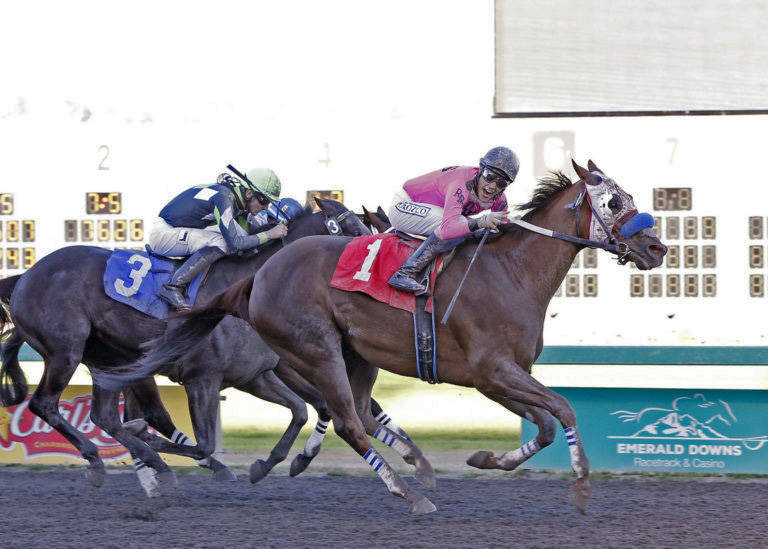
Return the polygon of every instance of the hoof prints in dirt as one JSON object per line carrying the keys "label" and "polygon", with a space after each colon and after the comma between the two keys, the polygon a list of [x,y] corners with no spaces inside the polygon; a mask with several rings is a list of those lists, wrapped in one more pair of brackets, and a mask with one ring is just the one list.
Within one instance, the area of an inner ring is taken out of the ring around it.
{"label": "hoof prints in dirt", "polygon": [[269,476],[255,486],[242,474],[236,483],[216,483],[204,474],[181,475],[176,492],[150,501],[145,498],[133,474],[109,475],[101,489],[92,488],[78,472],[0,472],[0,548],[49,545],[60,547],[83,545],[127,548],[155,546],[214,547],[243,544],[309,546],[341,546],[464,545],[481,546],[503,544],[542,546],[568,545],[589,546],[663,546],[731,544],[745,546],[763,545],[768,534],[768,502],[765,483],[603,480],[594,481],[588,516],[581,516],[569,502],[570,481],[510,479],[440,479],[438,491],[430,494],[439,512],[417,518],[409,515],[407,502],[389,495],[377,478],[353,477],[299,477]]}

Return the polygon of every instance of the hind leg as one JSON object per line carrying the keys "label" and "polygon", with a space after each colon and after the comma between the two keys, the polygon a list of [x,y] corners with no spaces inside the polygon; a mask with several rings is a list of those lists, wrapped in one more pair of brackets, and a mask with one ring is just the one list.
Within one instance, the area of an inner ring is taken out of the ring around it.
{"label": "hind leg", "polygon": [[296,476],[304,471],[319,453],[322,443],[331,420],[331,416],[322,394],[311,384],[306,380],[294,369],[281,360],[277,365],[274,371],[278,378],[303,400],[314,407],[318,415],[318,420],[304,447],[303,451],[295,456],[291,463],[290,470],[290,476]]}
{"label": "hind leg", "polygon": [[271,452],[266,461],[259,459],[250,466],[250,479],[252,483],[256,483],[269,473],[276,464],[282,462],[287,456],[301,429],[307,421],[306,403],[283,383],[272,370],[267,370],[245,384],[237,386],[238,389],[245,391],[257,397],[290,408],[292,415],[291,422],[283,435]]}
{"label": "hind leg", "polygon": [[96,446],[63,418],[59,412],[58,405],[61,394],[68,384],[78,364],[81,353],[72,352],[50,355],[46,356],[43,376],[29,403],[29,409],[62,435],[76,448],[89,463],[86,476],[93,486],[100,487],[103,483],[105,476],[105,469]]}
{"label": "hind leg", "polygon": [[[156,384],[153,378],[148,378],[131,386],[125,393],[126,400],[124,425],[128,431],[137,436],[158,452],[187,455],[190,447],[198,446],[184,433],[177,429],[163,404]],[[195,461],[200,466],[212,470],[214,480],[221,481],[236,481],[236,475],[223,464],[211,456]],[[164,440],[148,432],[146,428],[147,423],[172,442]]]}
{"label": "hind leg", "polygon": [[168,466],[162,460],[158,454],[138,438],[128,432],[120,422],[118,405],[119,401],[119,391],[107,391],[94,384],[93,391],[93,405],[91,415],[93,422],[100,427],[128,449],[134,459],[136,472],[142,486],[149,498],[161,495],[157,489],[157,481],[147,466],[157,471],[158,480],[176,486],[175,476]]}
{"label": "hind leg", "polygon": [[[310,328],[312,333],[319,335],[297,347],[289,341],[284,348],[275,342],[273,346],[280,354],[298,369],[299,373],[323,393],[330,409],[336,433],[358,453],[380,477],[392,494],[407,499],[412,514],[426,514],[436,510],[435,506],[419,492],[410,488],[405,482],[373,447],[367,437],[362,423],[356,411],[354,398],[347,374],[346,366],[340,351],[340,340],[333,326],[326,327],[314,325]],[[289,352],[288,347],[297,354]]]}
{"label": "hind leg", "polygon": [[397,452],[405,462],[415,467],[416,471],[415,477],[419,482],[430,490],[434,490],[437,485],[433,468],[420,449],[409,439],[405,438],[377,421],[371,411],[371,394],[379,369],[365,361],[361,356],[350,349],[343,354],[348,368],[349,381],[355,400],[356,410],[363,424],[368,435],[382,442]]}

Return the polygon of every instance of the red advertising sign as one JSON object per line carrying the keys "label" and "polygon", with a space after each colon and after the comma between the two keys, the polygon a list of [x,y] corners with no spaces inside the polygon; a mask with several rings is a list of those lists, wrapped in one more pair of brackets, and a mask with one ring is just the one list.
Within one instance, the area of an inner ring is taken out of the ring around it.
{"label": "red advertising sign", "polygon": [[[30,396],[23,403],[7,408],[0,408],[0,452],[12,450],[16,447],[22,447],[25,458],[50,457],[81,457],[79,451],[58,432],[28,409]],[[71,424],[83,435],[97,446],[99,454],[104,460],[112,461],[130,457],[128,451],[113,438],[103,431],[92,422],[90,417],[92,394],[80,394],[68,400],[61,399],[59,403],[59,411],[65,421]],[[121,396],[119,406],[122,417],[124,403]]]}

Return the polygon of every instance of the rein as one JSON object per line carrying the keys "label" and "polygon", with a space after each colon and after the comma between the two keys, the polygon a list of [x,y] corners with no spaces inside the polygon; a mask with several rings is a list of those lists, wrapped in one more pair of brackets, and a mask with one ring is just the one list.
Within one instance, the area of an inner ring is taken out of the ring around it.
{"label": "rein", "polygon": [[[526,230],[545,236],[562,240],[589,247],[602,249],[619,256],[617,260],[622,265],[627,263],[631,252],[628,245],[622,242],[617,242],[611,231],[607,226],[605,222],[596,210],[589,199],[587,197],[587,203],[592,213],[608,235],[606,241],[601,242],[569,235],[552,230],[543,228],[519,219],[514,219],[510,222],[515,224]],[[587,194],[586,185],[581,191],[573,203],[567,205],[566,207],[575,211],[576,223],[576,230],[578,235],[580,207]]]}

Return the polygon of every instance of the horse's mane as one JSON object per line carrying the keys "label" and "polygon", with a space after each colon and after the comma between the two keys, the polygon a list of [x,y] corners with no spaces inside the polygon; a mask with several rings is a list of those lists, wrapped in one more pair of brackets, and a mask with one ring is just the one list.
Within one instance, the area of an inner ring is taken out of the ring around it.
{"label": "horse's mane", "polygon": [[573,183],[568,176],[561,171],[552,171],[540,179],[531,199],[526,203],[517,205],[516,210],[529,210],[522,219],[526,220],[535,213],[545,207],[563,191],[571,187]]}

